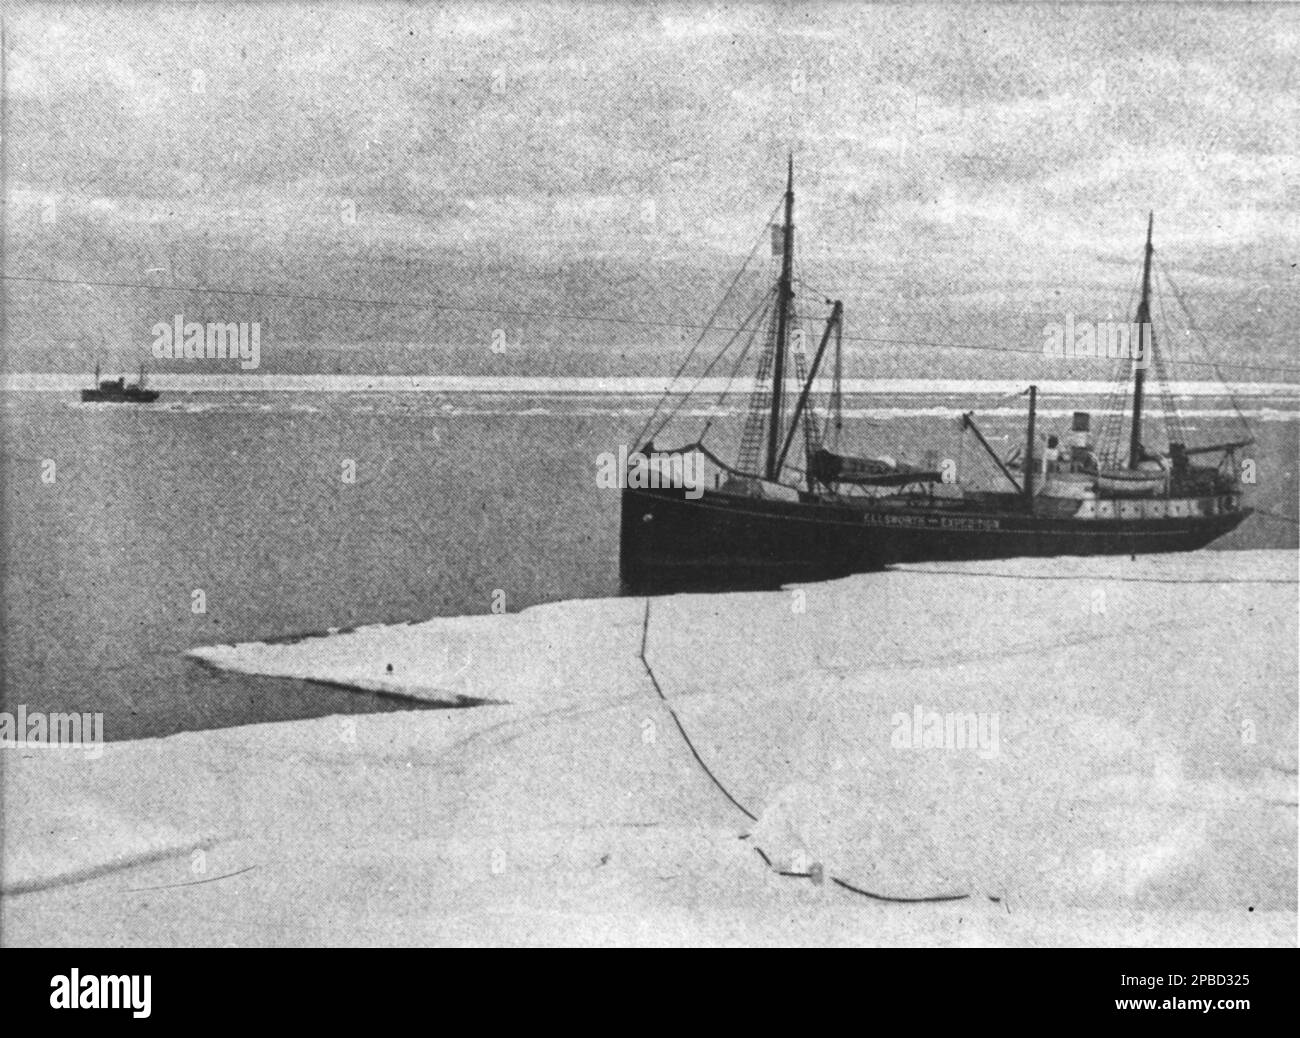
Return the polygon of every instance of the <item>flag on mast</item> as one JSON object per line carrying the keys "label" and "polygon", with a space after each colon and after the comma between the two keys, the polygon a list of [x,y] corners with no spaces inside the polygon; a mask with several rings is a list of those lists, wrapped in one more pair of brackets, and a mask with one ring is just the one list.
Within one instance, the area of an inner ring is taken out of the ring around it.
{"label": "flag on mast", "polygon": [[770,225],[771,233],[771,254],[775,257],[781,257],[784,253],[784,227],[780,224],[774,223]]}

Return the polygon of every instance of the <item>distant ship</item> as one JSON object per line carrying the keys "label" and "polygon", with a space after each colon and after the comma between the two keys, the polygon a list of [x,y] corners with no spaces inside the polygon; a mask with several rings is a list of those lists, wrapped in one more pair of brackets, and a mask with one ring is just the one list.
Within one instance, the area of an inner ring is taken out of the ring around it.
{"label": "distant ship", "polygon": [[[791,160],[784,200],[784,224],[773,226],[773,252],[781,255],[780,277],[757,321],[768,331],[736,465],[722,460],[700,440],[671,450],[656,449],[652,434],[631,461],[621,496],[620,575],[627,590],[780,586],[784,582],[824,579],[913,561],[1178,552],[1201,548],[1239,526],[1253,511],[1244,506],[1236,453],[1254,439],[1189,447],[1181,438],[1181,422],[1171,425],[1167,452],[1156,452],[1143,439],[1143,412],[1146,366],[1160,373],[1150,315],[1153,216],[1148,225],[1137,319],[1140,353],[1149,363],[1133,365],[1131,415],[1126,445],[1123,436],[1123,408],[1111,416],[1112,444],[1093,443],[1090,414],[1076,411],[1066,443],[1036,434],[1037,387],[1028,386],[1027,430],[1019,461],[999,458],[968,412],[960,420],[1008,483],[1005,492],[953,485],[930,452],[930,464],[909,465],[889,456],[855,457],[837,454],[839,427],[843,304],[834,300],[809,370],[800,349],[792,351],[801,391],[789,412],[785,400],[793,310],[794,186]],[[688,486],[662,459],[689,455],[699,452],[719,470],[711,486]],[[831,339],[835,342],[834,382],[826,421],[819,419],[810,400],[814,382]],[[789,450],[801,431],[805,466],[796,469]],[[1173,399],[1165,393],[1166,424]],[[1213,465],[1196,463],[1207,456],[1218,456]]]}
{"label": "distant ship", "polygon": [[144,368],[141,364],[136,384],[127,384],[124,376],[117,379],[100,380],[100,369],[96,364],[95,377],[96,388],[81,389],[81,402],[134,403],[147,403],[155,401],[159,398],[159,391],[146,388]]}

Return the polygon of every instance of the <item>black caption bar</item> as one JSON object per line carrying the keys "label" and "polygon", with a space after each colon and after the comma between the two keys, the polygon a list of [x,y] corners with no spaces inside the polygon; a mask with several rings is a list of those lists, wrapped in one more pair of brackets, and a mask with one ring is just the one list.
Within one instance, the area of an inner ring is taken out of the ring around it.
{"label": "black caption bar", "polygon": [[399,1023],[412,1014],[468,1013],[493,1027],[517,1018],[533,1026],[605,1020],[609,1025],[701,1005],[705,1014],[723,1011],[731,1025],[756,1014],[768,1028],[788,1016],[790,1026],[812,1027],[814,1018],[849,999],[866,1020],[903,1013],[917,1020],[1092,1021],[1170,1019],[1259,1024],[1293,1006],[1295,950],[864,950],[838,956],[712,956],[688,969],[666,957],[564,954],[517,956],[511,961],[469,950],[180,949],[8,950],[0,951],[3,1003],[9,1020],[34,1026],[114,1023],[135,1028],[178,1024],[233,1025],[249,1022],[329,1025]]}

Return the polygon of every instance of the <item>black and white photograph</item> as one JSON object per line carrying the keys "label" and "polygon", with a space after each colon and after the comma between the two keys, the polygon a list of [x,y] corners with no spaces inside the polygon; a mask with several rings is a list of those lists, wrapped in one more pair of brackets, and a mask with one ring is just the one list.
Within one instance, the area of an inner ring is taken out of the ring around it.
{"label": "black and white photograph", "polygon": [[[0,945],[12,949],[556,948],[1268,949],[1297,947],[1297,713],[1300,643],[1300,5],[1255,3],[220,2],[8,3],[0,13],[2,179]],[[1092,992],[1112,1017],[1167,1009],[1242,1019],[1258,992],[1203,955]],[[57,1011],[105,1008],[147,1018],[152,988],[64,954],[33,997]]]}

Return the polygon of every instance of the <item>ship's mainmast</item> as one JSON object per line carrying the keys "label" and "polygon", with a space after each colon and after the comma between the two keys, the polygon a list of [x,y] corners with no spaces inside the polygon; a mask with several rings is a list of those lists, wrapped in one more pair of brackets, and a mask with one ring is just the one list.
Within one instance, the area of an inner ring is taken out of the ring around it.
{"label": "ship's mainmast", "polygon": [[1141,430],[1145,369],[1151,363],[1154,340],[1150,314],[1150,280],[1153,249],[1152,241],[1153,217],[1150,213],[1144,258],[1141,298],[1137,314],[1139,341],[1139,360],[1135,362],[1134,374],[1133,411],[1129,451],[1129,469],[1137,469],[1142,461]]}
{"label": "ship's mainmast", "polygon": [[793,296],[792,279],[793,239],[793,155],[789,159],[782,242],[782,268],[777,291],[778,303],[776,337],[773,372],[773,387],[770,418],[768,425],[768,443],[766,469],[767,480],[778,480],[780,432],[782,412],[782,397],[785,376],[784,365],[788,334],[790,302]]}

